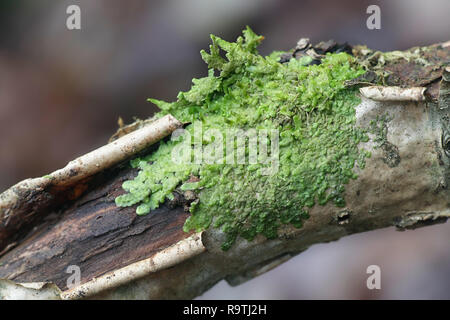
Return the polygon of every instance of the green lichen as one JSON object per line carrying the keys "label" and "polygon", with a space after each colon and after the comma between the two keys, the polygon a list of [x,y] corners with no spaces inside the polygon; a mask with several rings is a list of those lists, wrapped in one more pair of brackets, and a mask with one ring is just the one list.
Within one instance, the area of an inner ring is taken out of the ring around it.
{"label": "green lichen", "polygon": [[[198,199],[190,207],[191,216],[185,221],[184,230],[204,230],[211,226],[222,229],[227,236],[223,249],[229,249],[238,235],[251,241],[258,233],[274,239],[281,224],[291,224],[299,229],[308,217],[308,209],[317,204],[323,205],[330,201],[339,207],[345,206],[344,195],[344,185],[357,177],[354,171],[355,162],[362,168],[367,152],[358,149],[358,143],[369,139],[363,129],[355,127],[355,107],[359,102],[355,89],[345,87],[344,82],[365,73],[347,53],[327,54],[320,65],[307,65],[310,61],[292,59],[286,64],[278,63],[280,51],[265,57],[259,55],[256,49],[262,38],[247,28],[234,44],[213,35],[209,53],[201,51],[202,58],[209,66],[208,76],[200,79],[194,79],[191,90],[179,93],[177,101],[170,103],[149,98],[162,110],[157,117],[170,113],[181,121],[192,124],[185,127],[191,138],[185,135],[160,144],[157,150],[145,157],[134,159],[131,165],[140,169],[136,179],[122,183],[127,193],[116,198],[116,205],[121,206],[137,205],[136,214],[145,214],[156,208],[167,199],[171,199],[175,189],[196,191]],[[212,162],[196,161],[190,152],[179,155],[186,161],[180,163],[172,161],[172,153],[184,143],[196,149],[195,138],[200,139],[205,149],[215,142],[215,138],[201,136],[195,129],[196,123],[201,123],[203,130],[216,129],[225,136],[231,128],[266,130],[278,129],[279,135],[279,169],[276,174],[268,175],[262,174],[268,163],[244,164],[234,164],[222,157],[216,155]],[[193,176],[198,177],[200,181],[191,181]]]}
{"label": "green lichen", "polygon": [[374,148],[381,148],[383,152],[383,156],[382,160],[391,168],[395,167],[399,164],[401,160],[398,149],[396,146],[389,142],[387,137],[388,133],[388,124],[393,118],[389,114],[385,114],[381,116],[377,115],[376,119],[370,121],[368,132],[374,135],[374,137],[372,140],[375,144]]}
{"label": "green lichen", "polygon": [[369,132],[373,134],[374,134],[373,142],[375,143],[377,148],[382,146],[383,145],[387,142],[387,137],[388,129],[387,125],[392,119],[393,118],[388,115],[390,114],[385,114],[380,116],[378,115],[377,114],[376,119],[370,121],[369,126]]}

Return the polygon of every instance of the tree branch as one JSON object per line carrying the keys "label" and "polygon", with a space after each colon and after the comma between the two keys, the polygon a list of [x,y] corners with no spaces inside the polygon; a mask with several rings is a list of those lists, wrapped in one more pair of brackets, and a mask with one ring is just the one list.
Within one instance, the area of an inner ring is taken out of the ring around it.
{"label": "tree branch", "polygon": [[[201,233],[183,233],[182,227],[188,215],[184,209],[190,202],[181,194],[146,216],[136,216],[134,207],[118,208],[113,200],[124,192],[121,187],[122,182],[136,175],[136,169],[130,169],[124,159],[147,147],[149,142],[113,163],[106,162],[97,170],[58,189],[57,179],[44,185],[24,184],[26,191],[17,192],[17,185],[0,196],[0,277],[18,282],[50,282],[56,284],[29,288],[0,279],[0,297],[29,297],[41,293],[46,298],[117,298],[142,299],[194,298],[222,279],[236,285],[267,271],[317,243],[333,241],[350,234],[394,226],[401,230],[445,222],[450,216],[450,185],[449,100],[449,42],[429,47],[420,54],[428,63],[402,59],[380,65],[376,53],[355,46],[354,53],[368,69],[365,79],[357,79],[347,85],[372,85],[361,90],[362,103],[356,107],[357,125],[367,128],[372,126],[371,121],[383,117],[388,120],[372,131],[370,141],[359,146],[373,153],[363,169],[357,169],[358,179],[351,181],[346,187],[346,208],[338,208],[331,204],[312,207],[309,218],[300,229],[288,226],[280,227],[278,239],[268,240],[261,236],[250,242],[239,238],[228,252],[219,248],[226,236],[219,230],[211,228]],[[67,287],[67,268],[72,264],[81,268],[81,284],[71,289]],[[124,131],[132,131],[139,126],[135,124]],[[373,87],[381,79],[385,86]],[[157,137],[161,139],[176,127]],[[366,77],[371,73],[376,76],[371,80]],[[144,123],[143,128],[153,125]]]}

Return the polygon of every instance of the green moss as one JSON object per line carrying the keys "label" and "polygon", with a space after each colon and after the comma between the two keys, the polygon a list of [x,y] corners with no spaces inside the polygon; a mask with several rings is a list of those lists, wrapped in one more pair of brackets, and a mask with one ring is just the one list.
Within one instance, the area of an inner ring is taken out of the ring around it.
{"label": "green moss", "polygon": [[[191,91],[179,93],[177,101],[171,103],[149,99],[163,110],[156,115],[160,117],[169,113],[182,121],[191,123],[185,130],[195,137],[195,124],[201,122],[203,130],[217,129],[225,136],[230,128],[266,130],[278,129],[279,135],[279,169],[276,174],[265,175],[264,170],[269,165],[261,163],[251,164],[231,164],[218,155],[211,164],[194,161],[190,153],[179,154],[176,158],[187,160],[182,163],[172,162],[172,154],[183,144],[195,147],[195,139],[182,137],[161,143],[157,151],[145,157],[133,160],[131,164],[141,170],[134,180],[124,182],[123,188],[128,192],[116,199],[117,206],[131,206],[137,204],[136,214],[145,214],[156,208],[167,198],[171,198],[174,190],[181,186],[181,190],[195,190],[199,200],[190,206],[191,215],[184,224],[184,230],[203,230],[211,226],[221,228],[228,237],[222,248],[228,250],[238,235],[251,241],[258,233],[270,238],[276,238],[279,225],[290,224],[299,228],[308,217],[308,209],[317,204],[323,205],[330,201],[339,207],[345,206],[344,195],[344,185],[357,177],[353,169],[356,162],[362,167],[367,153],[358,149],[358,143],[368,139],[364,131],[356,127],[355,107],[359,102],[355,89],[344,88],[344,81],[355,78],[365,72],[354,62],[354,58],[344,53],[327,54],[320,65],[307,65],[310,61],[292,59],[286,64],[279,64],[280,51],[265,57],[259,55],[256,49],[262,38],[247,28],[234,44],[213,35],[209,53],[201,51],[202,58],[209,65],[208,77],[193,80]],[[214,143],[215,139],[203,136],[202,141],[205,148]],[[196,175],[200,180],[194,183],[188,179]]]}

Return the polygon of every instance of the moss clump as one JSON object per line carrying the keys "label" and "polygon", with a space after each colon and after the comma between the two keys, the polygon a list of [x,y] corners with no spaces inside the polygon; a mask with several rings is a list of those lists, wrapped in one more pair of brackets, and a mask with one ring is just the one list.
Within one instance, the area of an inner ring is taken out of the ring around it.
{"label": "moss clump", "polygon": [[[198,195],[198,200],[190,206],[191,215],[184,224],[184,230],[202,230],[212,226],[221,227],[228,237],[222,248],[227,250],[239,235],[251,241],[257,234],[262,234],[268,238],[275,238],[280,224],[291,224],[299,228],[308,216],[308,209],[316,204],[323,205],[330,201],[339,207],[344,206],[344,185],[356,177],[354,166],[357,161],[362,168],[367,152],[358,150],[358,143],[368,139],[363,129],[355,127],[355,107],[359,102],[354,89],[344,88],[344,82],[360,75],[364,72],[347,53],[327,54],[320,65],[306,65],[311,61],[291,59],[287,64],[278,63],[280,52],[264,57],[258,54],[256,48],[263,38],[247,28],[234,44],[213,35],[209,53],[201,51],[202,58],[209,65],[208,77],[193,80],[191,91],[179,93],[177,101],[171,103],[149,99],[163,110],[156,115],[160,117],[169,113],[182,121],[192,123],[185,128],[192,138],[195,134],[194,126],[200,122],[204,131],[213,128],[226,136],[228,129],[279,130],[279,169],[275,174],[267,175],[263,173],[268,164],[233,164],[224,157],[216,156],[209,164],[192,161],[193,155],[184,153],[186,162],[178,163],[172,162],[172,153],[183,144],[195,147],[193,139],[181,138],[161,143],[157,151],[145,157],[136,159],[130,163],[141,170],[135,179],[124,182],[123,187],[128,193],[118,197],[115,202],[119,206],[129,206],[138,204],[136,212],[142,215],[157,207],[167,198],[171,200],[173,191],[181,185],[181,190],[194,190]],[[204,149],[214,143],[216,138],[200,136]],[[198,176],[199,182],[189,180],[190,176]]]}

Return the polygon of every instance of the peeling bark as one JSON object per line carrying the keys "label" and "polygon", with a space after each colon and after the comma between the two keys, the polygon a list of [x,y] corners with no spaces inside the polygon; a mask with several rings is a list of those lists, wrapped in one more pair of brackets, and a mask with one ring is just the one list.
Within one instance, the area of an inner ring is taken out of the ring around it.
{"label": "peeling bark", "polygon": [[65,167],[46,176],[22,181],[0,194],[0,255],[10,249],[13,244],[12,240],[17,241],[25,234],[34,223],[39,223],[39,219],[45,218],[48,213],[69,201],[77,199],[87,190],[91,188],[91,180],[97,174],[108,168],[124,161],[165,137],[182,125],[178,120],[169,115],[139,128],[129,134],[111,142],[68,163]]}

